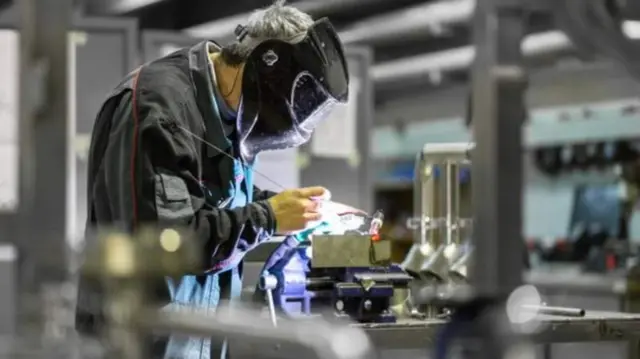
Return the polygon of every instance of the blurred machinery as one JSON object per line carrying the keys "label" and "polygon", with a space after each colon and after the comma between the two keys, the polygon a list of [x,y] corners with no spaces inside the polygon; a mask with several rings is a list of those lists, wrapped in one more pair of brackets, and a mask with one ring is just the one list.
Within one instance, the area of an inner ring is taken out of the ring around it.
{"label": "blurred machinery", "polygon": [[[414,188],[414,218],[409,221],[408,226],[414,229],[414,244],[401,266],[414,277],[411,287],[414,294],[424,287],[452,282],[465,282],[468,263],[472,253],[472,247],[467,240],[471,227],[471,219],[461,217],[461,176],[467,175],[470,164],[470,155],[474,144],[462,143],[428,145],[417,155]],[[439,314],[437,309],[417,308],[409,308],[409,312],[417,309],[428,317]],[[412,302],[410,297],[405,303],[410,306]]]}
{"label": "blurred machinery", "polygon": [[233,349],[235,358],[297,358],[301,355],[312,358],[342,358],[347,359],[370,358],[372,347],[368,339],[361,329],[314,320],[289,323],[285,326],[274,326],[271,321],[249,308],[219,308],[215,316],[205,310],[193,308],[187,311],[158,310],[158,298],[152,297],[153,285],[167,276],[178,275],[195,270],[199,255],[190,244],[187,231],[182,232],[172,228],[160,231],[152,229],[140,232],[135,238],[117,233],[106,234],[98,242],[98,246],[91,251],[85,269],[95,277],[101,279],[106,289],[105,313],[108,325],[105,335],[110,345],[106,347],[108,358],[140,359],[159,356],[153,350],[153,345],[146,334],[152,332],[156,335],[168,334],[178,332],[195,336],[219,336],[225,338]]}

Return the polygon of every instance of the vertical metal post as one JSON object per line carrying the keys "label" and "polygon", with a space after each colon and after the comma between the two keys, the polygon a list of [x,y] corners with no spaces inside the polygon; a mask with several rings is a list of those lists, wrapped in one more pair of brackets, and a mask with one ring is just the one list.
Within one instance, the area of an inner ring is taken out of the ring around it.
{"label": "vertical metal post", "polygon": [[458,162],[454,161],[447,161],[445,164],[446,212],[446,236],[445,245],[460,244],[460,230],[457,225],[460,221],[460,212],[459,208],[460,202],[460,183],[459,179],[460,173],[460,166]]}
{"label": "vertical metal post", "polygon": [[44,283],[56,283],[66,278],[66,184],[67,180],[68,112],[67,90],[68,86],[68,33],[70,26],[73,0],[19,0],[18,4],[20,13],[20,36],[19,147],[20,152],[19,187],[19,203],[20,233],[16,239],[22,264],[20,275],[22,290],[26,295],[20,299],[20,314],[30,316],[21,318],[39,327],[42,321],[42,309],[36,303]]}
{"label": "vertical metal post", "polygon": [[432,164],[426,162],[425,155],[422,150],[417,156],[415,167],[414,184],[414,219],[417,220],[414,235],[414,242],[423,245],[429,244],[433,245],[433,238],[434,234],[430,227],[433,223],[432,220],[436,214],[434,199],[435,194]]}
{"label": "vertical metal post", "polygon": [[473,31],[476,48],[476,56],[472,77],[473,91],[472,122],[476,146],[472,154],[475,257],[472,280],[479,295],[495,298],[506,295],[521,284],[523,266],[521,253],[523,249],[522,230],[522,144],[521,127],[525,119],[524,94],[526,75],[522,65],[521,43],[524,33],[524,0],[484,0],[478,1]]}
{"label": "vertical metal post", "polygon": [[[626,286],[627,290],[622,299],[621,308],[622,311],[630,313],[640,313],[640,266],[637,264],[627,270],[626,279]],[[634,338],[628,342],[628,346],[627,359],[640,359],[640,338]]]}

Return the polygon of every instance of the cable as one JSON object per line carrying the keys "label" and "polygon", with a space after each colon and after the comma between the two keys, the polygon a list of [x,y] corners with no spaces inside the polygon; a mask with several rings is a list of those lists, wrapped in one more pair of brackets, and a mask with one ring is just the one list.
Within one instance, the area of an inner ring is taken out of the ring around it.
{"label": "cable", "polygon": [[195,139],[219,152],[221,154],[233,160],[239,160],[242,166],[244,166],[246,170],[251,170],[255,173],[259,175],[273,184],[283,190],[287,189],[279,183],[268,176],[254,169],[241,158],[235,158],[224,151],[218,147],[207,141],[182,126],[176,126],[180,129],[190,136],[191,136]]}

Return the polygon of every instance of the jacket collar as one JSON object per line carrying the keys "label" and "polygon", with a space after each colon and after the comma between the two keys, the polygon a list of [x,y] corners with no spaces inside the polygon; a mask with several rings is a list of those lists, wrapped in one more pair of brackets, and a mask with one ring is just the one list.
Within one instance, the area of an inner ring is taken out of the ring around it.
{"label": "jacket collar", "polygon": [[189,49],[188,54],[191,77],[195,89],[197,105],[204,118],[206,131],[205,136],[205,140],[219,149],[207,145],[207,153],[208,157],[213,157],[222,155],[218,149],[228,152],[232,148],[232,144],[229,138],[234,129],[234,124],[226,122],[222,120],[219,113],[216,109],[215,100],[215,95],[212,70],[209,58],[209,51],[221,49],[218,45],[210,41],[202,41]]}

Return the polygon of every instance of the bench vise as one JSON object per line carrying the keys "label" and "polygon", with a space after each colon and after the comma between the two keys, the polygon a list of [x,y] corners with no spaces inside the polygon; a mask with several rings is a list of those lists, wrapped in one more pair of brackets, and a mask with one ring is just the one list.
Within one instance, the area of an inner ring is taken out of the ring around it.
{"label": "bench vise", "polygon": [[264,294],[271,311],[276,311],[290,317],[330,314],[335,317],[348,319],[358,322],[395,322],[396,318],[391,310],[394,289],[406,289],[412,278],[397,265],[391,263],[391,241],[380,239],[377,233],[367,233],[367,231],[348,231],[342,234],[313,234],[301,242],[289,240],[290,248],[283,253],[275,263],[264,271],[260,281],[259,288]]}

